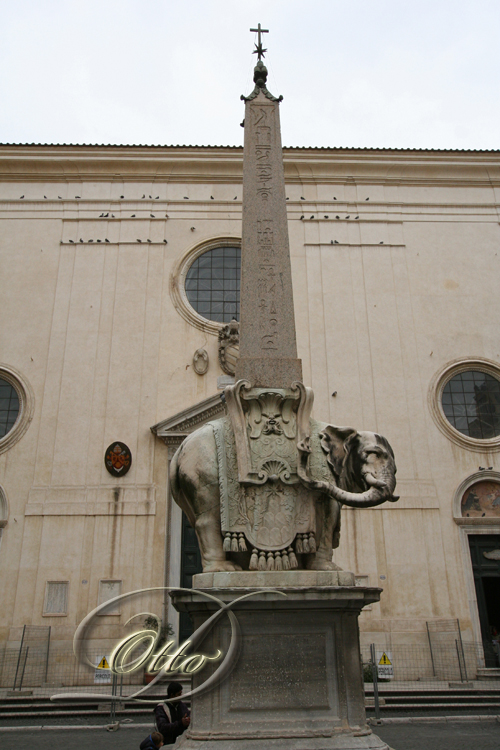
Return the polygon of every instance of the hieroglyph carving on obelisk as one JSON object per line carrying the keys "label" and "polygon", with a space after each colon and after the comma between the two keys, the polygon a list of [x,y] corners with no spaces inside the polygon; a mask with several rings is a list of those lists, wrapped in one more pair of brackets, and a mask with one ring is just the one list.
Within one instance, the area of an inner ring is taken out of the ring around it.
{"label": "hieroglyph carving on obelisk", "polygon": [[287,220],[285,187],[279,113],[279,100],[266,89],[267,70],[260,57],[264,52],[259,38],[259,59],[254,72],[255,90],[245,99],[243,189],[243,230],[242,234],[240,356],[236,369],[236,379],[246,379],[255,387],[289,388],[292,382],[302,379],[301,363],[297,356],[294,309]]}

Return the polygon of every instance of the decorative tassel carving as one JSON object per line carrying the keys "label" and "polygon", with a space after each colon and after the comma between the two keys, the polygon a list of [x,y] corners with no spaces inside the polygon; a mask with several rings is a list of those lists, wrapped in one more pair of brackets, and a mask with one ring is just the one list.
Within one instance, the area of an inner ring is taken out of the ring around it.
{"label": "decorative tassel carving", "polygon": [[278,571],[282,571],[283,569],[283,565],[282,561],[281,554],[278,550],[276,553],[275,551],[275,570]]}
{"label": "decorative tassel carving", "polygon": [[290,569],[296,569],[298,568],[298,564],[297,559],[291,546],[290,546],[287,551],[290,563]]}
{"label": "decorative tassel carving", "polygon": [[265,552],[261,550],[259,553],[258,568],[258,570],[264,571],[267,569],[267,565],[266,561]]}
{"label": "decorative tassel carving", "polygon": [[238,552],[238,537],[237,533],[233,532],[231,542],[231,552]]}
{"label": "decorative tassel carving", "polygon": [[250,570],[256,571],[258,568],[258,558],[257,551],[254,547],[252,551],[249,567],[249,571]]}
{"label": "decorative tassel carving", "polygon": [[295,542],[295,549],[297,554],[302,554],[303,552],[302,534],[297,534]]}
{"label": "decorative tassel carving", "polygon": [[288,570],[290,569],[290,565],[289,558],[286,551],[282,551],[282,562],[283,570]]}
{"label": "decorative tassel carving", "polygon": [[273,552],[268,552],[267,555],[267,569],[268,571],[272,571],[275,569],[274,556]]}
{"label": "decorative tassel carving", "polygon": [[226,531],[223,544],[223,549],[226,553],[227,552],[231,551],[231,533]]}
{"label": "decorative tassel carving", "polygon": [[309,542],[307,534],[303,534],[303,539],[302,541],[303,551],[307,555],[310,551]]}
{"label": "decorative tassel carving", "polygon": [[312,531],[309,535],[309,549],[311,553],[315,553],[317,550],[315,538],[315,536],[313,532]]}
{"label": "decorative tassel carving", "polygon": [[241,531],[238,536],[238,546],[240,551],[245,552],[247,551],[247,546],[246,546],[244,534]]}

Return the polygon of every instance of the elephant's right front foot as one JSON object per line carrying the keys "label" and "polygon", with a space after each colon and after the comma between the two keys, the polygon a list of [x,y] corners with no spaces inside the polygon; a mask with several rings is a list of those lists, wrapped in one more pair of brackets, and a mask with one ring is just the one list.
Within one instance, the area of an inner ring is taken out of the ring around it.
{"label": "elephant's right front foot", "polygon": [[242,567],[228,560],[219,560],[217,561],[210,561],[203,565],[203,573],[226,572],[242,571]]}
{"label": "elephant's right front foot", "polygon": [[342,569],[331,560],[314,556],[307,560],[305,568],[308,570],[327,571],[341,571]]}

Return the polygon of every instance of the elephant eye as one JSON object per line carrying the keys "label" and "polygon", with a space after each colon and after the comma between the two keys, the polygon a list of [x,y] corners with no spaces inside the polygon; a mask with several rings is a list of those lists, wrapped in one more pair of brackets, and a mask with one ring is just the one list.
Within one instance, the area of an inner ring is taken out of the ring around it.
{"label": "elephant eye", "polygon": [[366,451],[364,452],[367,456],[371,455],[375,455],[380,456],[386,455],[384,451],[382,449],[378,448],[373,448]]}

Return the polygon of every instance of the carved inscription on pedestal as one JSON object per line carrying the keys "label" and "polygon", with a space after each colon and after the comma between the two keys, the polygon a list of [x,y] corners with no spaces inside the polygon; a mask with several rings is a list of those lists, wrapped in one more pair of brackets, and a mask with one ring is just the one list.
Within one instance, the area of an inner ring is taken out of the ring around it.
{"label": "carved inscription on pedestal", "polygon": [[[231,710],[248,710],[250,706],[255,710],[280,710],[284,708],[300,710],[329,709],[327,663],[327,633],[319,632],[295,634],[263,632],[255,635],[247,635],[243,640],[244,660],[244,673],[236,668],[231,677]],[[272,659],[267,658],[267,654],[272,654]]]}

